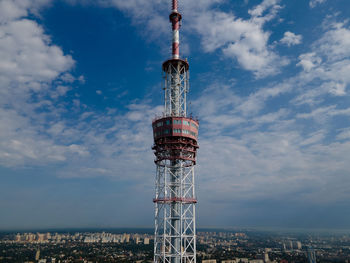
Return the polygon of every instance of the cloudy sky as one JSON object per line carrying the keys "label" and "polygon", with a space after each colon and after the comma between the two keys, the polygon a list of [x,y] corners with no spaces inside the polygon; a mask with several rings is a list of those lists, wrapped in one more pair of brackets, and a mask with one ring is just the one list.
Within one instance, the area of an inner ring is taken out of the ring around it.
{"label": "cloudy sky", "polygon": [[[155,166],[153,162],[151,120],[162,111],[161,63],[170,56],[171,34],[168,19],[171,0],[0,0],[0,229],[66,227],[152,227]],[[180,10],[183,15],[181,38],[181,55],[189,60],[191,73],[190,111],[200,119],[200,145],[196,175],[198,227],[245,227],[350,228],[350,4],[348,0],[180,0]]]}

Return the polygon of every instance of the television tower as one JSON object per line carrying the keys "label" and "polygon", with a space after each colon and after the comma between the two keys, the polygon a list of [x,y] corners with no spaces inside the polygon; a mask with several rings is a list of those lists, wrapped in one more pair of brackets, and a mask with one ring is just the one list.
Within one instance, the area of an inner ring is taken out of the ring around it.
{"label": "television tower", "polygon": [[153,200],[155,204],[155,228],[154,251],[154,262],[179,263],[196,263],[196,236],[195,205],[197,201],[195,196],[194,177],[194,167],[196,163],[196,152],[198,148],[197,140],[199,124],[197,120],[187,116],[186,109],[186,96],[189,90],[189,63],[179,57],[179,30],[182,17],[178,10],[178,0],[172,0],[172,9],[169,18],[172,25],[173,40],[172,45],[172,58],[162,64],[164,83],[164,111],[162,117],[155,119],[152,123],[154,139],[154,149],[156,169],[155,196]]}

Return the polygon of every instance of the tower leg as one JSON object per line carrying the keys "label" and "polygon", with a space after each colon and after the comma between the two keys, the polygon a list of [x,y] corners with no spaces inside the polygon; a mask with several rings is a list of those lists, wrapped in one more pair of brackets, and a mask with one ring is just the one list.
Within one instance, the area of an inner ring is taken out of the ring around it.
{"label": "tower leg", "polygon": [[157,166],[155,208],[155,231],[154,262],[181,263],[196,263],[196,244],[195,221],[195,214],[194,167],[184,167],[181,161],[176,163],[176,167],[172,165],[168,167]]}

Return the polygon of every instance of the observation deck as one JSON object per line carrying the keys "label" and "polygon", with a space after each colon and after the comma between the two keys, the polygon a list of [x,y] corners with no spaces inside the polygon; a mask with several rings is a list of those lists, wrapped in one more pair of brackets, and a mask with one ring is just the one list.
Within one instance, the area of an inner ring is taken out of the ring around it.
{"label": "observation deck", "polygon": [[191,118],[183,117],[164,117],[155,120],[152,122],[154,141],[156,142],[158,139],[168,137],[183,137],[192,139],[197,142],[199,122]]}
{"label": "observation deck", "polygon": [[152,122],[154,141],[154,145],[152,148],[156,157],[155,162],[156,164],[161,165],[165,161],[172,161],[183,160],[185,166],[190,166],[196,164],[196,154],[198,147],[197,141],[199,124],[198,121],[187,117],[174,117],[170,116],[168,117],[164,117],[157,119]]}

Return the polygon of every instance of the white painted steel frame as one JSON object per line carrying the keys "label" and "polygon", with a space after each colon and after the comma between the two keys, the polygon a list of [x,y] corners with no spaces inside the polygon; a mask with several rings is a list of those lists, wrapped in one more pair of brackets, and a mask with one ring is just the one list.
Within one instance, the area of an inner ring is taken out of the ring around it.
{"label": "white painted steel frame", "polygon": [[186,117],[187,93],[189,90],[189,72],[185,63],[176,63],[174,66],[172,63],[168,63],[168,67],[164,71],[164,76],[163,74],[164,82],[164,98],[165,116],[173,116]]}
{"label": "white painted steel frame", "polygon": [[[176,207],[174,202],[155,202],[155,229],[154,252],[154,262],[161,263],[196,263],[196,233],[195,210],[195,203],[191,202],[176,202]],[[184,200],[195,200],[194,171],[194,166],[184,161],[178,160],[174,166],[168,161],[164,161],[157,165],[155,197],[156,200],[169,200],[175,196]],[[179,221],[175,228],[174,220]],[[177,242],[181,246],[176,246]]]}
{"label": "white painted steel frame", "polygon": [[[195,157],[195,152],[188,151],[185,146],[182,151],[171,147],[168,152],[160,153],[155,153],[162,155],[168,159],[159,159],[155,162],[157,163],[155,198],[155,229],[154,252],[154,263],[196,263],[196,237],[195,206],[194,167],[195,161],[179,159],[183,156]],[[173,58],[167,61],[163,64],[164,92],[164,117],[186,117],[187,105],[187,93],[189,90],[189,66],[187,62],[179,59],[179,31],[181,16],[177,11],[178,4],[176,0],[172,0],[172,5],[173,13],[169,16],[172,23],[173,36],[172,51]],[[155,144],[163,142],[155,141]]]}

